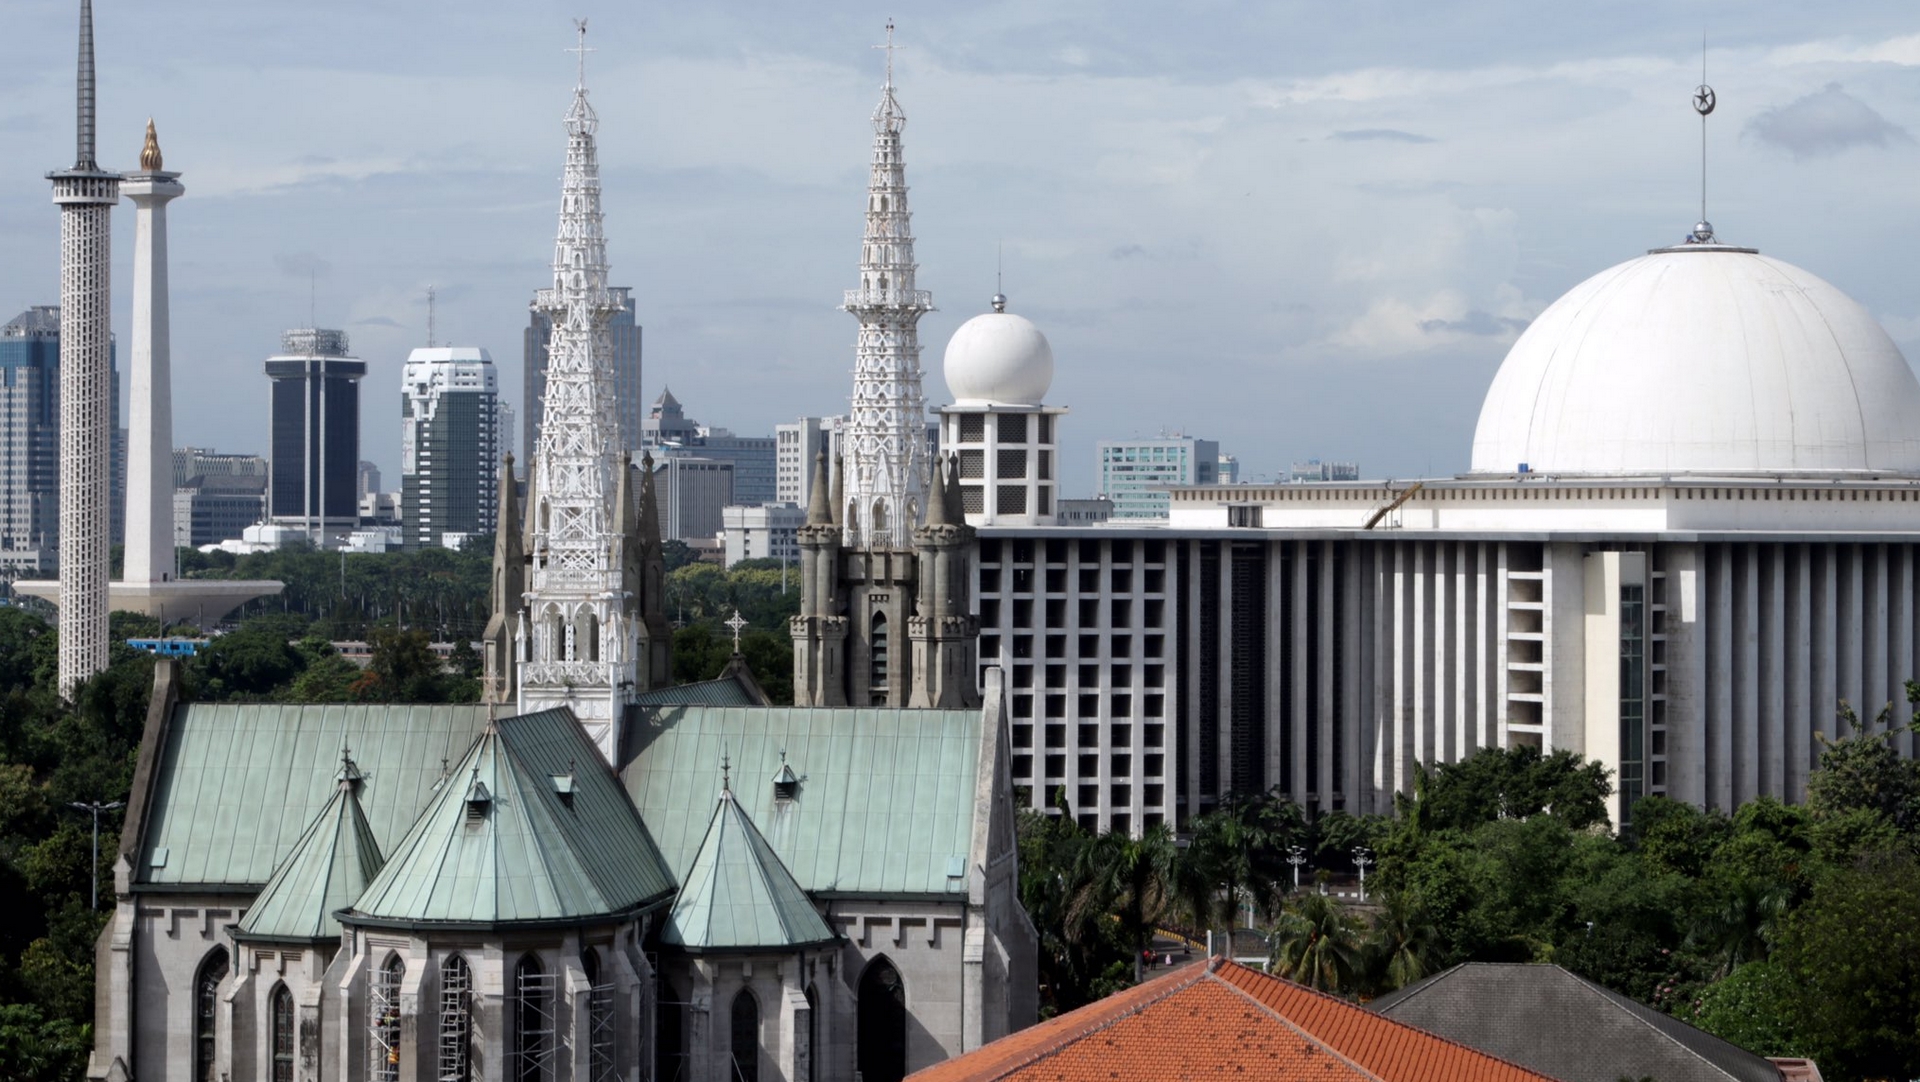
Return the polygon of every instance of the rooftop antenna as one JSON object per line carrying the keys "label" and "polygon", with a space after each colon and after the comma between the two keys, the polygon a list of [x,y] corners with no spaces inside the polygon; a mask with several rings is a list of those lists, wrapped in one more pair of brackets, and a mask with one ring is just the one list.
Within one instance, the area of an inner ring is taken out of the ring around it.
{"label": "rooftop antenna", "polygon": [[1003,269],[1004,241],[998,241],[996,248],[996,291],[991,303],[994,311],[998,313],[1004,313],[1007,301],[1003,288]]}
{"label": "rooftop antenna", "polygon": [[435,332],[435,287],[430,283],[426,288],[427,316],[427,349],[436,347]]}
{"label": "rooftop antenna", "polygon": [[1692,100],[1692,106],[1701,119],[1701,211],[1699,220],[1689,240],[1694,243],[1712,243],[1714,238],[1711,224],[1707,217],[1707,119],[1717,106],[1717,97],[1714,90],[1706,81],[1706,57],[1707,39],[1703,31],[1702,48],[1702,82],[1695,90]]}
{"label": "rooftop antenna", "polygon": [[574,19],[578,38],[577,45],[568,51],[576,52],[578,59],[577,89],[584,89],[584,71],[586,55],[591,52],[596,50],[585,45],[585,39],[587,31],[587,19],[583,18]]}
{"label": "rooftop antenna", "polygon": [[317,292],[317,268],[310,265],[310,311],[309,328],[317,328],[317,304],[316,300]]}

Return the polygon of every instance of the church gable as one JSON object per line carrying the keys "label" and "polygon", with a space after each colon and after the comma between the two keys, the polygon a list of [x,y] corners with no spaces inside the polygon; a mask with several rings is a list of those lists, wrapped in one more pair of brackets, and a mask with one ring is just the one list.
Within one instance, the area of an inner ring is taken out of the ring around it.
{"label": "church gable", "polygon": [[[721,784],[716,768],[725,757],[733,764],[734,796],[802,888],[813,894],[878,895],[907,894],[966,897],[968,858],[973,845],[983,717],[980,711],[666,706],[635,710],[630,736],[632,752],[621,771],[625,786],[675,875],[684,881],[705,834]],[[774,777],[789,766],[798,783],[776,788]]]}
{"label": "church gable", "polygon": [[342,750],[349,750],[365,776],[358,798],[373,838],[385,850],[406,833],[450,762],[463,756],[487,722],[487,708],[478,705],[398,706],[239,704],[187,704],[178,706],[160,744],[144,744],[141,752],[152,795],[135,794],[147,810],[132,859],[134,886],[258,889],[267,882],[334,795]]}

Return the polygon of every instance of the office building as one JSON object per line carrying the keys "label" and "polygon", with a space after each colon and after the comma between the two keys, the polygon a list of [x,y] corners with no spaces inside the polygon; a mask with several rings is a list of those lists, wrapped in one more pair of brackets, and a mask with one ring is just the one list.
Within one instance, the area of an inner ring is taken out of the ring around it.
{"label": "office building", "polygon": [[[644,443],[642,435],[645,402],[642,397],[642,328],[636,323],[630,287],[608,287],[608,292],[619,307],[604,325],[613,361],[611,376],[614,414],[619,446],[637,454]],[[523,395],[522,470],[539,445],[548,370],[552,327],[549,316],[540,310],[536,301],[523,334]]]}
{"label": "office building", "polygon": [[202,475],[176,486],[172,491],[174,542],[179,547],[199,547],[242,538],[245,530],[265,519],[266,495],[266,478],[262,476],[234,475]]}
{"label": "office building", "polygon": [[840,434],[845,418],[837,417],[801,417],[797,421],[776,425],[776,502],[805,507],[810,499],[816,453],[825,453],[830,463],[841,454]]}
{"label": "office building", "polygon": [[270,472],[268,459],[258,455],[222,453],[206,448],[185,447],[173,449],[173,477],[176,488],[198,477],[248,476],[261,478],[263,491]]}
{"label": "office building", "polygon": [[[734,463],[667,449],[657,458],[651,459],[663,538],[712,544],[723,528],[723,509],[733,504]],[[642,463],[634,463],[637,471]]]}
{"label": "office building", "polygon": [[1323,461],[1319,459],[1310,459],[1304,462],[1294,462],[1289,468],[1288,481],[1305,483],[1316,482],[1352,482],[1360,479],[1360,472],[1357,463],[1347,462]]}
{"label": "office building", "polygon": [[276,523],[302,528],[315,543],[327,547],[329,540],[351,530],[357,521],[359,488],[359,382],[366,374],[366,363],[348,356],[348,340],[344,330],[292,329],[283,335],[283,353],[267,359],[265,369],[272,382],[270,515]]}
{"label": "office building", "polygon": [[[500,422],[496,371],[487,350],[472,347],[431,347],[412,350],[402,372],[401,509],[406,549],[441,545],[446,535],[470,536],[494,532],[499,466],[508,434]],[[377,472],[369,494],[378,492]]]}
{"label": "office building", "polygon": [[1220,458],[1218,442],[1177,435],[1155,439],[1099,442],[1097,450],[1097,494],[1114,501],[1113,521],[1119,522],[1165,521],[1168,515],[1167,486],[1217,483]]}
{"label": "office building", "polygon": [[772,437],[741,437],[726,429],[702,425],[685,415],[684,408],[668,388],[655,400],[644,423],[644,439],[647,446],[666,454],[687,454],[732,464],[732,486],[731,503],[746,506],[757,506],[775,501],[777,496],[776,439]]}
{"label": "office building", "polygon": [[757,506],[726,506],[722,510],[724,564],[729,569],[744,559],[777,559],[786,564],[795,564],[799,557],[797,530],[805,524],[805,509],[789,504],[768,504]]}
{"label": "office building", "polygon": [[59,307],[34,306],[0,327],[0,573],[9,578],[51,573],[57,568],[59,521]]}

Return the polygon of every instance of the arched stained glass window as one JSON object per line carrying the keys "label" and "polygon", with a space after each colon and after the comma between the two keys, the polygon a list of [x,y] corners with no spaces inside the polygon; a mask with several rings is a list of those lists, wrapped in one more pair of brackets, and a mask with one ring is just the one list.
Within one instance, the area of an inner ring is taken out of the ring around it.
{"label": "arched stained glass window", "polygon": [[193,1077],[196,1082],[216,1082],[216,1026],[220,987],[229,972],[229,957],[225,948],[215,948],[202,962],[195,979],[193,1028],[194,1038],[194,1060]]}
{"label": "arched stained glass window", "polygon": [[899,1082],[906,1075],[906,1015],[905,992],[899,971],[883,956],[870,963],[861,978],[858,992],[857,1067],[863,1082]]}
{"label": "arched stained glass window", "polygon": [[732,1069],[730,1077],[738,1082],[758,1082],[758,1071],[760,1055],[760,1008],[749,990],[742,989],[734,998],[731,1010],[731,1041]]}
{"label": "arched stained glass window", "polygon": [[283,983],[275,988],[270,997],[270,1024],[271,1082],[292,1082],[295,1040],[293,1000],[290,991]]}

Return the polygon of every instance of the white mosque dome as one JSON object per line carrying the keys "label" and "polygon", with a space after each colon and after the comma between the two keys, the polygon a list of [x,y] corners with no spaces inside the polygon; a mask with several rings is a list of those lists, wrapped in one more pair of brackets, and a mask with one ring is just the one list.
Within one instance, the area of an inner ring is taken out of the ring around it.
{"label": "white mosque dome", "polygon": [[996,310],[970,319],[956,330],[947,346],[944,359],[944,378],[956,405],[1042,405],[1054,374],[1053,352],[1045,336],[1030,320],[1004,311],[1004,298],[995,297]]}
{"label": "white mosque dome", "polygon": [[1535,319],[1508,353],[1484,400],[1471,451],[1473,472],[1507,474],[1520,469],[1556,474],[1783,473],[1839,472],[1920,475],[1920,384],[1898,348],[1866,309],[1830,284],[1804,270],[1746,249],[1708,243],[1661,249],[1611,268],[1576,286]]}

